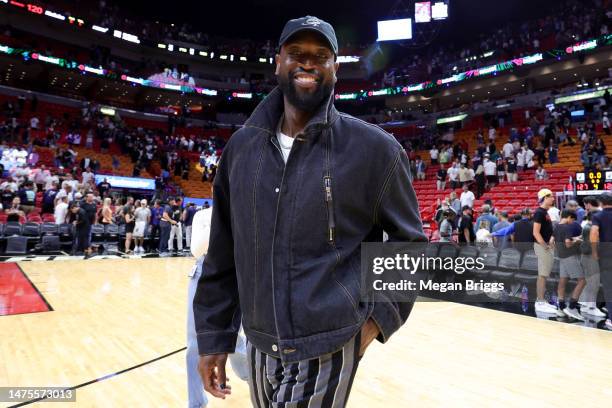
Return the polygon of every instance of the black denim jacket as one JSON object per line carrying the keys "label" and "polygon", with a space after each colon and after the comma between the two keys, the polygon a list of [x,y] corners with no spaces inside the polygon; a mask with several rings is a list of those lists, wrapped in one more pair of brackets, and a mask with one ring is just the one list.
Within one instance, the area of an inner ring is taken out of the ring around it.
{"label": "black denim jacket", "polygon": [[393,241],[424,241],[424,237],[416,197],[409,178],[409,163],[406,153],[394,137],[378,127],[337,111],[330,97],[295,140],[286,165],[276,135],[278,122],[283,112],[283,95],[277,87],[258,106],[243,127],[231,137],[222,155],[214,184],[214,203],[209,247],[193,305],[200,354],[233,352],[241,319],[248,340],[263,352],[289,362],[313,358],[339,349],[358,332],[368,318],[372,317],[381,330],[379,341],[384,342],[406,321],[413,303],[360,302],[360,243],[370,241],[382,241],[383,228]]}

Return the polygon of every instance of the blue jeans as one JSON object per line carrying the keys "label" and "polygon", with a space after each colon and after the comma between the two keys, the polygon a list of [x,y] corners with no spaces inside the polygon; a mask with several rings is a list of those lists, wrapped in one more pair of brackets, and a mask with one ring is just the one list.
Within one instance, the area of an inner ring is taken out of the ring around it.
{"label": "blue jeans", "polygon": [[[202,272],[202,268],[204,257],[202,256],[196,262],[197,268],[194,276],[190,278],[188,289],[187,310],[187,344],[186,361],[188,393],[188,407],[191,408],[206,406],[208,402],[198,370],[199,355],[197,343],[197,338],[194,320],[193,309],[193,301],[197,287],[197,284]],[[229,358],[231,366],[236,375],[242,380],[247,381],[249,376],[248,362],[246,356],[246,342],[243,336],[239,335],[237,341],[235,353],[230,354]]]}

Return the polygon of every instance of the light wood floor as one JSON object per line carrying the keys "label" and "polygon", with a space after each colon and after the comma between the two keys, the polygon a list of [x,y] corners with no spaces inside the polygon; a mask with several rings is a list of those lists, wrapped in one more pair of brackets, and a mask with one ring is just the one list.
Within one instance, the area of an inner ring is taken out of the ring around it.
{"label": "light wood floor", "polygon": [[[609,406],[612,396],[612,332],[587,328],[445,302],[418,302],[407,324],[385,345],[373,344],[363,359],[348,406],[369,408],[422,407],[564,406],[593,407]],[[0,386],[73,386],[120,371],[184,347],[187,277],[193,258],[164,258],[143,260],[98,260],[67,262],[24,262],[19,264],[54,308],[53,312],[0,317]],[[77,390],[77,403],[53,403],[52,407],[186,407],[185,351]],[[212,401],[210,407],[245,408],[250,406],[247,385],[234,376],[232,396],[224,402]],[[47,402],[28,406],[47,407]]]}

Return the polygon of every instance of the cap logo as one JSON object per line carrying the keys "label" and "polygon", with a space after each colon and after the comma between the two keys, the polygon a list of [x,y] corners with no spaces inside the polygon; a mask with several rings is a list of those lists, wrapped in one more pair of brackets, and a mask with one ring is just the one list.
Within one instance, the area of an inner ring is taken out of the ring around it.
{"label": "cap logo", "polygon": [[306,25],[315,26],[315,27],[321,24],[322,22],[321,20],[315,17],[311,17],[306,20],[306,21],[302,23],[302,25]]}

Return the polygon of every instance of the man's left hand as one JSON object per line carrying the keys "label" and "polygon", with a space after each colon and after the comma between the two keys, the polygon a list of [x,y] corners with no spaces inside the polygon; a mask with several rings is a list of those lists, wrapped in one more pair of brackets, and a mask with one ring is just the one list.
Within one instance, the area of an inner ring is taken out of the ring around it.
{"label": "man's left hand", "polygon": [[359,353],[360,357],[364,355],[367,348],[371,343],[375,340],[379,333],[379,329],[377,324],[370,317],[366,322],[361,329],[361,341]]}

